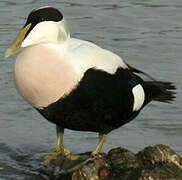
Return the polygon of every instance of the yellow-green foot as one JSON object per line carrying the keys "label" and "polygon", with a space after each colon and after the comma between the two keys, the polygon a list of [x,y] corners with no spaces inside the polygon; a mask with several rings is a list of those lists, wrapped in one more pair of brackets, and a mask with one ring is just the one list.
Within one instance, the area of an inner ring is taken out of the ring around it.
{"label": "yellow-green foot", "polygon": [[48,154],[45,156],[44,157],[44,163],[46,164],[50,164],[50,161],[55,158],[57,158],[63,156],[65,157],[66,156],[70,155],[71,153],[68,149],[64,148],[63,150],[58,150],[55,152]]}
{"label": "yellow-green foot", "polygon": [[64,155],[70,155],[71,153],[72,152],[68,149],[64,148]]}

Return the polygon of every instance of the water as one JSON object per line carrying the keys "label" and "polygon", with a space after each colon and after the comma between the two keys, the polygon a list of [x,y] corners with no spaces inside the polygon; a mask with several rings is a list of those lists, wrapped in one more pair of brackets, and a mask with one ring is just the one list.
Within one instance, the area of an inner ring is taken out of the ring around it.
{"label": "water", "polygon": [[[15,179],[13,180],[32,179],[40,180],[48,179],[39,172],[43,166],[40,161],[30,160],[31,156],[37,156],[54,151],[56,140],[55,126],[45,120],[29,105],[19,96],[14,86],[12,72],[15,56],[12,57],[8,60],[4,60],[3,55],[5,51],[12,41],[24,23],[29,12],[33,9],[41,6],[50,5],[56,7],[62,11],[67,18],[73,36],[78,38],[92,41],[99,45],[120,55],[128,63],[150,74],[154,77],[163,80],[173,81],[178,88],[176,101],[172,105],[154,102],[146,107],[135,120],[121,128],[111,132],[102,150],[106,152],[111,148],[118,146],[129,148],[131,151],[136,152],[145,146],[160,143],[168,144],[176,151],[182,155],[182,117],[182,99],[181,95],[182,83],[181,77],[182,57],[182,5],[181,0],[123,0],[103,1],[91,0],[59,1],[39,0],[9,1],[1,0],[0,3],[0,109],[0,180]],[[80,152],[90,151],[95,148],[97,141],[97,134],[93,133],[74,132],[67,130],[65,134],[65,145],[75,153]]]}

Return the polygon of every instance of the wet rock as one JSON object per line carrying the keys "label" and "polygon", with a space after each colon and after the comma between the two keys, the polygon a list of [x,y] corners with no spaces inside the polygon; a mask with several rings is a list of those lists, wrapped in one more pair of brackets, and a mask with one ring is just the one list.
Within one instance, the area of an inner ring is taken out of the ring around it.
{"label": "wet rock", "polygon": [[[139,152],[135,154],[128,150],[123,148],[118,147],[111,150],[106,154],[103,153],[96,157],[92,157],[88,154],[84,155],[84,159],[80,161],[67,161],[65,167],[63,161],[56,167],[60,169],[56,172],[58,172],[56,176],[49,179],[68,180],[128,180],[182,180],[182,158],[176,153],[168,146],[159,144],[154,146],[149,146],[145,148]],[[69,166],[69,162],[71,165],[71,169],[75,171],[65,173],[67,169],[64,168]],[[52,163],[55,169],[56,164]],[[81,162],[82,166],[78,166]],[[76,169],[73,167],[80,167]]]}

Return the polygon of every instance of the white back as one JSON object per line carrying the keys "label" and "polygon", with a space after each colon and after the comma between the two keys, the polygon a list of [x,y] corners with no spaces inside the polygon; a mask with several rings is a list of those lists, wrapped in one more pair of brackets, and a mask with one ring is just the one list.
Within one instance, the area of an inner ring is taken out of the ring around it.
{"label": "white back", "polygon": [[87,70],[90,68],[93,68],[102,70],[112,74],[115,73],[118,67],[125,68],[123,69],[128,68],[128,67],[121,58],[117,55],[94,44],[90,42],[72,38],[71,38],[66,41],[66,42],[59,45],[50,43],[45,44],[43,45],[47,47],[55,50],[62,54],[64,53],[65,59],[66,59],[70,62],[77,72],[82,74]]}

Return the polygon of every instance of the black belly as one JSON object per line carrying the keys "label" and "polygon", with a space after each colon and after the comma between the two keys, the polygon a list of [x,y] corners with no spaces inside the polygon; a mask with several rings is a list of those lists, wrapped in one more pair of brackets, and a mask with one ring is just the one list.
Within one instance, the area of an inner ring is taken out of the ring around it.
{"label": "black belly", "polygon": [[119,68],[115,74],[110,74],[106,72],[98,70],[92,69],[87,70],[87,71],[77,87],[67,96],[52,104],[42,110],[38,110],[46,119],[54,123],[63,128],[82,131],[89,131],[107,133],[121,126],[135,118],[138,115],[139,111],[133,112],[133,106],[134,98],[132,92],[133,87],[138,84],[144,82],[140,78],[128,70],[126,70]]}

